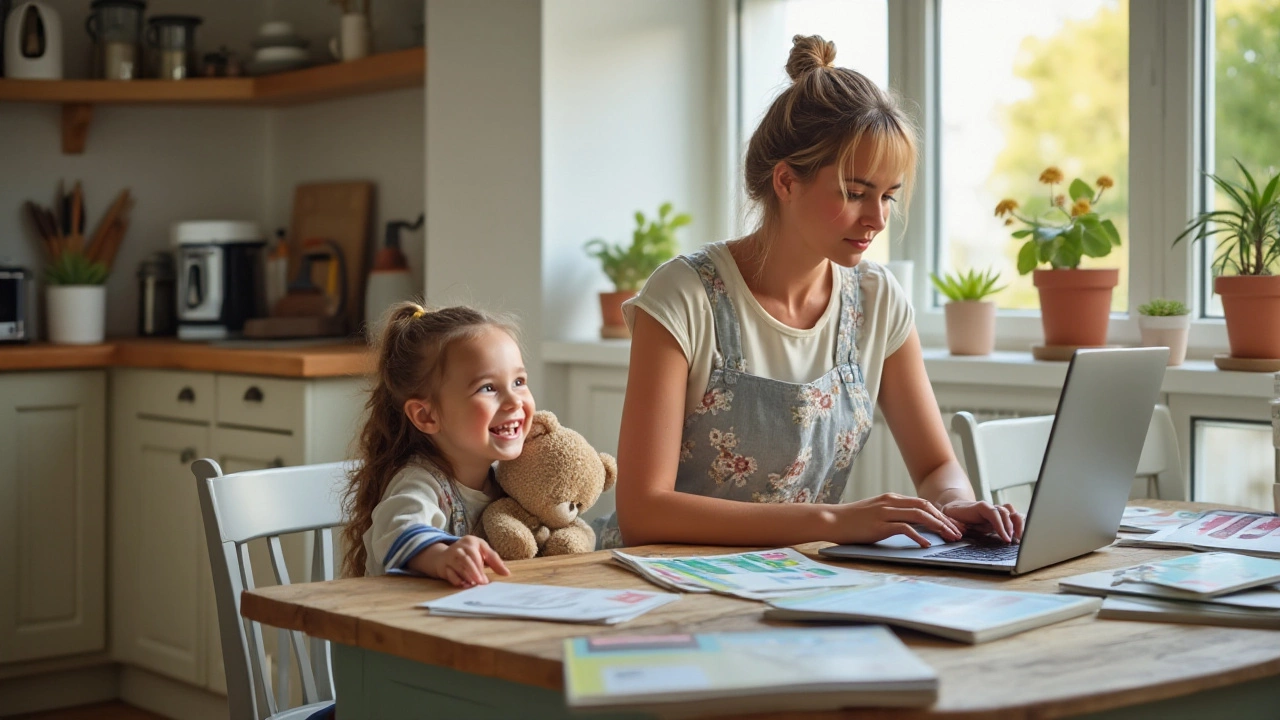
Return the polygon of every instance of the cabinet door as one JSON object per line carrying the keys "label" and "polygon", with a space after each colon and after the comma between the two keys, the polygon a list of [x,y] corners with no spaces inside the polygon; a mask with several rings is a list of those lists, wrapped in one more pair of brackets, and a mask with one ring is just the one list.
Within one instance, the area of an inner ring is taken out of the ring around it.
{"label": "cabinet door", "polygon": [[105,539],[105,373],[101,371],[0,374],[0,662],[22,661],[99,650],[105,647],[104,595]]}
{"label": "cabinet door", "polygon": [[117,450],[127,455],[119,466],[125,471],[116,480],[116,496],[123,505],[118,515],[125,526],[121,528],[120,579],[126,584],[121,596],[128,605],[120,615],[128,619],[116,647],[125,660],[153,671],[192,683],[199,683],[204,640],[200,616],[200,574],[209,564],[190,464],[207,453],[209,429],[202,425],[133,418],[121,432]]}
{"label": "cabinet door", "polygon": [[[302,465],[301,438],[276,433],[239,430],[216,427],[212,430],[211,453],[225,474],[275,467]],[[224,695],[227,691],[209,557],[203,553],[200,572],[203,628],[206,639],[204,685],[212,690]],[[282,537],[287,566],[293,580],[304,580],[308,577],[303,574],[309,563],[309,547],[303,534]],[[265,540],[250,542],[250,561],[254,568],[255,583],[261,585],[275,585]],[[272,661],[276,656],[276,633],[265,633],[265,642]]]}
{"label": "cabinet door", "polygon": [[[627,377],[627,368],[574,367],[569,368],[569,415],[565,424],[581,433],[596,450],[616,456]],[[614,490],[609,490],[590,508],[582,516],[587,521],[613,512],[615,508]]]}

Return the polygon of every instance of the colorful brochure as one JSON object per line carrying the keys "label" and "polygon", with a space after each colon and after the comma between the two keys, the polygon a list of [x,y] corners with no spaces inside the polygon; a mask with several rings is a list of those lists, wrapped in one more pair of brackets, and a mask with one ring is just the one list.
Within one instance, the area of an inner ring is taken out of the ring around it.
{"label": "colorful brochure", "polygon": [[1177,590],[1199,599],[1221,595],[1236,591],[1280,582],[1280,560],[1256,557],[1230,552],[1205,552],[1123,568],[1113,573],[1113,586],[1128,582],[1150,583]]}
{"label": "colorful brochure", "polygon": [[725,716],[775,711],[830,710],[843,707],[894,706],[928,706],[937,699],[938,675],[883,626],[813,630],[797,629],[723,633],[638,636],[607,636],[567,639],[564,646],[564,679],[567,705],[572,708],[610,708],[649,709],[665,718],[709,712]]}
{"label": "colorful brochure", "polygon": [[772,600],[764,616],[768,619],[878,622],[912,629],[967,643],[981,643],[1094,612],[1100,605],[1100,599],[1065,595],[967,588],[902,578],[899,582],[829,591],[797,597]]}
{"label": "colorful brochure", "polygon": [[1130,506],[1125,508],[1119,529],[1122,531],[1133,532],[1151,533],[1173,527],[1180,527],[1203,516],[1203,512],[1187,510],[1163,510],[1155,508],[1140,506]]}
{"label": "colorful brochure", "polygon": [[752,599],[766,599],[813,592],[823,589],[873,584],[891,580],[896,576],[886,575],[830,566],[813,560],[791,548],[782,548],[725,555],[670,557],[641,557],[614,550],[614,558],[628,568],[657,585],[682,592],[714,592]]}
{"label": "colorful brochure", "polygon": [[1059,589],[1063,592],[1109,597],[1114,596],[1144,596],[1159,599],[1193,600],[1214,604],[1250,608],[1280,610],[1280,583],[1230,593],[1208,598],[1173,588],[1150,583],[1129,581],[1116,583],[1116,571],[1098,571],[1059,579]]}
{"label": "colorful brochure", "polygon": [[1273,514],[1257,513],[1244,513],[1218,510],[1208,512],[1199,518],[1183,526],[1165,529],[1145,537],[1133,538],[1123,538],[1116,544],[1132,546],[1155,547],[1182,547],[1200,550],[1228,550],[1263,557],[1280,558],[1280,517]]}
{"label": "colorful brochure", "polygon": [[1166,600],[1149,597],[1109,597],[1104,601],[1097,617],[1104,619],[1197,624],[1268,629],[1280,629],[1280,610],[1224,605],[1217,602],[1194,602],[1178,600]]}
{"label": "colorful brochure", "polygon": [[595,624],[616,624],[633,619],[649,611],[678,599],[675,594],[635,590],[610,590],[498,582],[477,586],[418,605],[429,609],[432,615],[481,618],[517,618]]}

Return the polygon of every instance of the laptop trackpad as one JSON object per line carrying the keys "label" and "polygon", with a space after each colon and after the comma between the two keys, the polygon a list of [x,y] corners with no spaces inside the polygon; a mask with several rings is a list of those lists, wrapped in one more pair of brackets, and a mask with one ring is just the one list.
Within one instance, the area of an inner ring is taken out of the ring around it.
{"label": "laptop trackpad", "polygon": [[925,557],[969,544],[964,542],[949,543],[940,536],[929,531],[917,530],[931,545],[923,549],[915,540],[904,534],[895,535],[870,545],[869,547],[895,551],[896,556],[919,557]]}

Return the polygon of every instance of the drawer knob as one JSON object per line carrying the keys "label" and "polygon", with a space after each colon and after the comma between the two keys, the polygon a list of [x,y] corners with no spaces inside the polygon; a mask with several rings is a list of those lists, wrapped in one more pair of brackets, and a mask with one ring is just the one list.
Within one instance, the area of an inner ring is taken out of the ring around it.
{"label": "drawer knob", "polygon": [[285,463],[282,457],[276,457],[271,463],[270,467],[275,468],[281,468],[285,467]]}
{"label": "drawer knob", "polygon": [[189,464],[195,460],[197,456],[197,451],[193,448],[187,448],[182,451],[180,458],[180,462],[185,465]]}
{"label": "drawer knob", "polygon": [[188,386],[181,389],[178,395],[177,400],[181,402],[195,403],[195,394],[193,389]]}
{"label": "drawer knob", "polygon": [[261,403],[264,398],[263,392],[256,386],[250,386],[245,392],[242,399],[246,402],[250,402]]}

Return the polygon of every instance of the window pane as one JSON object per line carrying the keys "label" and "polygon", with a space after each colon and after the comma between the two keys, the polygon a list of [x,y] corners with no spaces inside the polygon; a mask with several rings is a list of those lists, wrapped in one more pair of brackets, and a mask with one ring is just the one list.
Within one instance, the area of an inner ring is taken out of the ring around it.
{"label": "window pane", "polygon": [[1192,478],[1193,500],[1235,505],[1271,511],[1273,502],[1272,487],[1275,482],[1275,458],[1270,424],[1200,420],[1193,420],[1195,465]]}
{"label": "window pane", "polygon": [[1017,254],[1024,240],[1011,239],[1011,230],[993,212],[998,200],[1011,197],[1021,205],[1019,212],[1053,219],[1064,211],[1051,209],[1049,187],[1037,182],[1043,168],[1057,166],[1067,179],[1052,190],[1063,195],[1076,176],[1091,184],[1101,175],[1113,177],[1116,187],[1104,193],[1097,211],[1115,223],[1123,243],[1104,258],[1084,258],[1081,267],[1119,267],[1120,283],[1113,295],[1113,311],[1128,309],[1128,167],[1129,145],[1128,78],[1128,3],[1120,0],[942,0],[940,15],[941,202],[938,272],[993,267],[999,269],[1008,288],[993,298],[1004,309],[1038,309],[1038,297],[1030,276],[1017,275]]}
{"label": "window pane", "polygon": [[[1214,5],[1214,49],[1211,68],[1213,107],[1212,141],[1204,144],[1212,153],[1206,165],[1215,174],[1238,184],[1245,179],[1234,162],[1237,158],[1260,184],[1277,171],[1280,160],[1275,150],[1280,146],[1280,125],[1276,119],[1280,114],[1280,4],[1272,0],[1218,0]],[[1199,263],[1198,273],[1203,282],[1202,306],[1206,316],[1222,317],[1221,299],[1212,292],[1212,272],[1207,272],[1218,252],[1216,243],[1203,243],[1198,253]],[[1210,184],[1205,184],[1205,197],[1217,208],[1230,207],[1224,195]]]}
{"label": "window pane", "polygon": [[[888,84],[887,0],[748,0],[743,4],[741,38],[741,97],[740,134],[743,154],[751,136],[771,103],[791,82],[784,70],[794,35],[819,35],[835,43],[837,52],[835,65],[857,70],[883,88]],[[889,261],[893,222],[873,243],[864,257],[879,262]],[[895,255],[902,255],[902,243],[894,242]]]}

